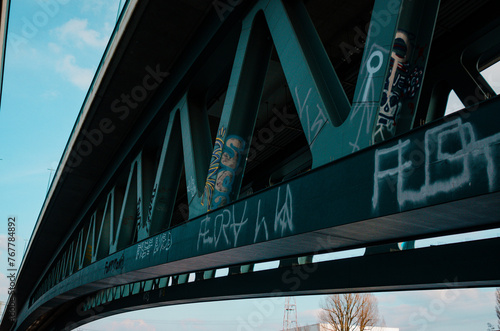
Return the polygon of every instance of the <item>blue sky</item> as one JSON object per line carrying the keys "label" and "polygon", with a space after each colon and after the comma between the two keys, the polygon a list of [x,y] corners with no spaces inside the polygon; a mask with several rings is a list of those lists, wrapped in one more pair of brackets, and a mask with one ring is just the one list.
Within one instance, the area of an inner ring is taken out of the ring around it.
{"label": "blue sky", "polygon": [[[113,28],[118,12],[120,0],[12,0],[2,102],[0,113],[0,225],[0,301],[7,300],[6,259],[7,218],[13,216],[17,219],[17,252],[16,261],[20,262],[23,249],[30,236],[46,195],[49,181],[58,164],[91,81]],[[282,324],[285,298],[278,298],[186,305],[154,309],[115,316],[94,322],[79,329],[88,330],[279,330]],[[376,294],[379,301],[379,309],[388,327],[400,327],[400,331],[423,330],[484,330],[487,322],[495,323],[493,289],[470,289],[470,290],[382,293]],[[299,325],[315,323],[322,296],[296,297]],[[488,72],[489,78],[499,87],[500,79],[497,71]],[[421,244],[448,242],[450,239],[438,239]],[[499,236],[499,231],[490,231],[486,236]]]}

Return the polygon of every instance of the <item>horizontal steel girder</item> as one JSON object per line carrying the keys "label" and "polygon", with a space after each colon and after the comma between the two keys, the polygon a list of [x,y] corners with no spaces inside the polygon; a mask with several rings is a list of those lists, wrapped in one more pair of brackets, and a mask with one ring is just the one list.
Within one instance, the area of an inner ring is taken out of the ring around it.
{"label": "horizontal steel girder", "polygon": [[497,253],[500,248],[500,238],[491,239],[374,255],[310,264],[300,265],[235,275],[160,288],[131,295],[99,305],[87,310],[82,309],[83,304],[82,300],[77,300],[64,309],[51,327],[60,330],[69,325],[73,328],[103,317],[140,309],[199,302],[266,297],[277,297],[293,295],[330,294],[334,293],[437,289],[454,289],[468,287],[497,286],[500,284],[500,266],[497,262]]}

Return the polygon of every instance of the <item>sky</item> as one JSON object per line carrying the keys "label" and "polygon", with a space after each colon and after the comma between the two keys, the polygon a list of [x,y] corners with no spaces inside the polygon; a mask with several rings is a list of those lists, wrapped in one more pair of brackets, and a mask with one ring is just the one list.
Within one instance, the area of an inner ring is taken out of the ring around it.
{"label": "sky", "polygon": [[[7,301],[7,222],[9,217],[16,218],[16,263],[18,267],[44,201],[50,183],[116,21],[121,0],[11,0],[11,9],[0,118],[0,301]],[[274,298],[197,304],[158,308],[114,316],[82,326],[80,330],[273,330],[279,330],[283,322],[285,298]],[[432,330],[486,330],[486,323],[496,324],[494,309],[494,288],[441,291],[419,291],[376,293],[380,312],[388,327],[399,327],[401,331]],[[323,296],[301,296],[295,298],[299,325],[316,324]],[[500,236],[500,229],[484,233],[442,238],[418,242],[418,247],[480,237]],[[486,71],[484,75],[498,91],[500,87],[499,68]],[[335,257],[345,257],[349,254],[363,254],[362,249],[350,253],[325,256],[323,260]],[[460,100],[450,97],[450,109],[460,107]]]}

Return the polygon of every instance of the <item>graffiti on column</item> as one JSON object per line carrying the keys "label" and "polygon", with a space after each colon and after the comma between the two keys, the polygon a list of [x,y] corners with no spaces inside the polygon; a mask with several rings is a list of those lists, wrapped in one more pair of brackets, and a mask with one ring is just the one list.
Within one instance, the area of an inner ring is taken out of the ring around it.
{"label": "graffiti on column", "polygon": [[373,44],[368,54],[371,54],[365,62],[361,65],[361,70],[365,70],[365,78],[361,86],[362,95],[361,99],[353,104],[349,120],[351,125],[354,126],[358,125],[358,129],[356,139],[349,141],[349,144],[352,148],[352,153],[360,150],[363,144],[362,140],[365,135],[371,137],[373,126],[373,113],[374,113],[371,101],[375,100],[375,96],[376,86],[374,78],[375,76],[381,69],[385,60],[389,54],[389,50],[382,47],[376,44]]}
{"label": "graffiti on column", "polygon": [[411,35],[404,31],[399,30],[396,35],[390,61],[389,70],[385,82],[375,129],[373,133],[373,143],[382,141],[395,135],[397,121],[404,99],[408,100],[414,98],[421,84],[423,69],[417,66],[412,67],[409,60],[412,53]]}
{"label": "graffiti on column", "polygon": [[212,195],[215,187],[217,173],[219,168],[224,142],[224,138],[226,131],[224,127],[221,127],[218,132],[216,139],[214,148],[210,163],[206,182],[203,195],[201,201],[201,205],[207,205],[207,209],[210,210],[211,206]]}
{"label": "graffiti on column", "polygon": [[242,153],[245,147],[245,143],[242,138],[234,135],[228,136],[221,155],[219,169],[216,176],[215,189],[214,187],[212,202],[210,207],[213,209],[226,205],[230,200],[230,193],[232,192],[234,179],[235,177],[241,161]]}

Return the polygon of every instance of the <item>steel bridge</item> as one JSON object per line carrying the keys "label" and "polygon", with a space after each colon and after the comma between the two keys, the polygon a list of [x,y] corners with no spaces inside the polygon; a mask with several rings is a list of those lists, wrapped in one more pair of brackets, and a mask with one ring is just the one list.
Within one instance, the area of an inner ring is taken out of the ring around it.
{"label": "steel bridge", "polygon": [[[37,223],[18,276],[16,291],[7,304],[17,306],[16,320],[4,314],[1,330],[67,330],[106,316],[137,309],[205,301],[305,294],[492,286],[500,285],[499,238],[409,250],[416,239],[500,227],[500,100],[480,71],[500,59],[500,20],[493,0],[354,0],[249,0],[128,0],[83,105]],[[315,254],[368,246],[365,256],[315,264]],[[467,107],[458,112],[443,116],[451,89]],[[255,262],[281,261],[278,268],[254,272]],[[221,268],[230,268],[226,277],[215,277]]]}

